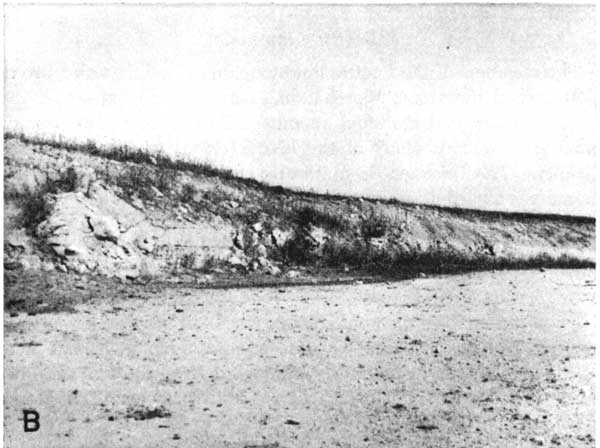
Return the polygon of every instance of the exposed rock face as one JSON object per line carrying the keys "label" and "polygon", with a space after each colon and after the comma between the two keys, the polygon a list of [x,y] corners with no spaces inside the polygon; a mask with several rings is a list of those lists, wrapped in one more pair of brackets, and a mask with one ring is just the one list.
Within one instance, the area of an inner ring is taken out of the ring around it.
{"label": "exposed rock face", "polygon": [[500,244],[493,244],[490,251],[492,256],[501,256],[503,251],[503,246]]}
{"label": "exposed rock face", "polygon": [[[31,144],[17,138],[7,138],[5,142],[4,264],[6,268],[58,270],[134,278],[150,275],[188,275],[195,270],[196,278],[208,271],[230,271],[280,275],[283,267],[300,267],[321,261],[332,254],[340,269],[352,270],[341,254],[349,253],[360,257],[363,252],[408,258],[425,254],[450,254],[468,260],[510,261],[541,257],[570,257],[587,262],[595,260],[595,224],[592,219],[540,218],[524,219],[507,214],[500,218],[484,213],[449,211],[433,207],[386,203],[356,198],[316,198],[297,193],[260,188],[235,179],[162,169],[160,160],[146,165],[116,161],[39,144]],[[383,237],[366,239],[360,222],[377,218],[383,227]],[[314,210],[311,221],[295,219],[294,214],[307,208]],[[44,198],[44,213],[36,214],[36,207],[41,207],[40,196]],[[299,275],[297,271],[288,271],[287,276]]]}
{"label": "exposed rock face", "polygon": [[329,237],[328,233],[322,228],[311,225],[307,230],[306,235],[315,248],[319,248],[323,246]]}
{"label": "exposed rock face", "polygon": [[245,258],[245,257],[234,254],[232,254],[228,259],[227,261],[230,266],[237,267],[247,268],[248,266],[248,262]]}
{"label": "exposed rock face", "polygon": [[286,243],[289,240],[293,237],[293,231],[289,230],[290,231],[284,231],[280,229],[274,228],[271,235],[272,239],[272,243],[278,248],[283,248]]}
{"label": "exposed rock face", "polygon": [[270,275],[279,275],[281,270],[269,257],[267,246],[273,247],[272,234],[267,233],[263,224],[258,222],[247,227],[237,230],[232,240],[233,249],[231,255],[227,261],[228,265],[238,270],[264,273]]}
{"label": "exposed rock face", "polygon": [[[139,258],[126,247],[117,244],[120,233],[115,219],[102,213],[108,205],[97,199],[89,199],[80,192],[59,193],[52,200],[52,207],[49,217],[37,227],[37,236],[45,239],[52,248],[56,256],[62,260],[64,265],[69,269],[82,273],[93,271],[108,275],[117,275],[121,272],[128,272],[134,270],[139,263]],[[116,197],[110,197],[116,209],[123,206]]]}
{"label": "exposed rock face", "polygon": [[23,229],[13,229],[6,232],[4,248],[4,262],[6,267],[15,269],[16,268],[21,268],[27,270],[37,270],[42,268],[42,263],[40,257],[34,253],[33,243],[30,236],[27,235]]}
{"label": "exposed rock face", "polygon": [[95,215],[91,214],[86,216],[86,218],[91,229],[97,239],[110,241],[116,244],[118,241],[120,234],[118,222],[113,217],[109,216]]}
{"label": "exposed rock face", "polygon": [[31,239],[26,233],[23,229],[14,229],[10,232],[7,232],[5,239],[5,245],[8,250],[15,251],[21,253],[31,253],[32,248],[32,244]]}
{"label": "exposed rock face", "polygon": [[269,275],[276,276],[280,275],[282,271],[281,270],[278,266],[271,264],[270,264],[266,267],[265,272]]}
{"label": "exposed rock face", "polygon": [[78,273],[94,272],[104,275],[131,278],[168,272],[183,254],[196,254],[199,260],[210,254],[219,257],[229,249],[232,229],[223,223],[212,226],[206,223],[185,224],[167,219],[156,221],[148,218],[144,213],[118,197],[103,185],[96,183],[90,187],[90,193],[87,197],[82,192],[61,193],[50,199],[52,205],[49,217],[36,228],[38,237],[45,239],[62,265]]}

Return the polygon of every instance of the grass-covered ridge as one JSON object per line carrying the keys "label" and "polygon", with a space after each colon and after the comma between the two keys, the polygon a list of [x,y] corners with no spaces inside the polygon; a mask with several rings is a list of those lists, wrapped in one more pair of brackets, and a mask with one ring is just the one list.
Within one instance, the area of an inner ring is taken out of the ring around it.
{"label": "grass-covered ridge", "polygon": [[119,162],[131,162],[141,164],[152,164],[163,169],[179,171],[185,171],[204,176],[239,182],[250,187],[276,194],[296,195],[308,198],[336,200],[353,199],[360,199],[379,202],[383,204],[414,206],[420,205],[443,212],[464,216],[472,216],[477,218],[494,220],[502,219],[539,220],[551,219],[572,222],[595,223],[595,217],[562,214],[519,212],[483,210],[459,207],[442,206],[429,204],[418,204],[393,198],[381,198],[365,196],[359,198],[349,195],[334,194],[303,190],[298,190],[278,185],[273,185],[250,178],[235,174],[233,170],[215,167],[208,163],[186,158],[173,157],[160,151],[152,151],[147,149],[125,145],[100,145],[91,140],[83,142],[60,137],[37,136],[20,132],[4,131],[4,139],[17,139],[26,144],[49,147],[74,152],[78,152]]}
{"label": "grass-covered ridge", "polygon": [[[595,266],[595,219],[590,217],[477,210],[408,203],[397,200],[334,195],[289,189],[238,176],[233,171],[214,167],[209,164],[125,145],[103,146],[91,141],[82,143],[59,138],[31,137],[24,134],[6,132],[5,137],[5,209],[10,216],[5,223],[12,246],[5,245],[16,265],[24,257],[37,257],[61,270],[74,270],[107,262],[110,266],[126,265],[145,273],[148,265],[159,275],[225,275],[220,283],[289,281],[289,271],[301,271],[295,282],[312,278],[326,281],[357,276],[365,279],[404,278],[424,273],[438,274],[500,269],[557,268],[587,268]],[[111,222],[114,230],[109,239],[106,235],[93,236],[97,226],[91,222]],[[35,253],[19,249],[20,232],[25,233]],[[110,267],[111,272],[119,273],[119,267]]]}

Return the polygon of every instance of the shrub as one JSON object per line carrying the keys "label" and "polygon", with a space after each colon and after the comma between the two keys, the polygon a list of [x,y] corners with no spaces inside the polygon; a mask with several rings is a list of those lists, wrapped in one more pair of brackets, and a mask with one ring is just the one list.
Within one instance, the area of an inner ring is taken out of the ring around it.
{"label": "shrub", "polygon": [[21,196],[21,212],[20,217],[21,225],[25,228],[28,233],[33,234],[37,226],[48,217],[49,211],[49,206],[46,199],[46,195],[48,192],[43,189],[40,189],[33,192],[28,192]]}
{"label": "shrub", "polygon": [[186,203],[190,203],[194,201],[194,198],[197,193],[197,189],[196,188],[193,184],[187,184],[183,185],[182,190],[180,196],[180,201]]}
{"label": "shrub", "polygon": [[177,183],[177,172],[174,170],[166,168],[159,168],[153,172],[155,180],[155,186],[162,192],[167,194],[173,190]]}
{"label": "shrub", "polygon": [[347,220],[341,215],[324,210],[321,210],[313,206],[306,205],[299,209],[293,209],[291,218],[294,224],[300,227],[306,227],[313,225],[323,227],[332,230],[343,230],[349,227]]}
{"label": "shrub", "polygon": [[57,180],[51,181],[47,181],[47,186],[49,190],[51,189],[53,193],[60,191],[67,192],[71,192],[76,190],[77,186],[77,175],[76,171],[73,167],[69,167],[66,171],[62,172],[60,176]]}
{"label": "shrub", "polygon": [[216,269],[219,265],[219,259],[213,255],[209,255],[204,261],[203,265],[201,270],[206,273],[209,273]]}
{"label": "shrub", "polygon": [[302,264],[311,263],[316,260],[316,256],[313,252],[313,248],[310,242],[302,232],[295,232],[293,237],[287,240],[280,251],[281,260],[287,263]]}
{"label": "shrub", "polygon": [[325,244],[323,248],[323,261],[325,265],[334,268],[338,268],[346,265],[354,267],[361,267],[367,260],[369,253],[367,245],[359,239],[355,239],[350,242],[344,241],[338,241],[334,239],[330,239]]}
{"label": "shrub", "polygon": [[251,225],[257,222],[260,222],[263,218],[263,213],[262,209],[256,208],[244,208],[240,207],[235,212],[235,216],[240,219],[243,223],[247,225]]}
{"label": "shrub", "polygon": [[154,196],[149,186],[153,185],[153,179],[152,172],[147,166],[135,165],[127,168],[116,176],[113,180],[117,186],[121,188],[127,196],[131,197],[136,195],[145,200],[152,200]]}
{"label": "shrub", "polygon": [[364,219],[361,223],[361,233],[366,241],[370,240],[372,238],[380,238],[384,236],[387,230],[388,226],[388,222],[383,216],[372,213],[368,218]]}
{"label": "shrub", "polygon": [[50,208],[47,199],[47,194],[56,194],[60,192],[71,192],[75,190],[77,185],[77,173],[73,167],[69,167],[67,170],[61,173],[58,179],[53,179],[47,178],[47,180],[35,190],[28,190],[24,193],[18,195],[19,204],[21,208],[20,220],[22,225],[28,233],[33,234],[37,226],[49,216]]}

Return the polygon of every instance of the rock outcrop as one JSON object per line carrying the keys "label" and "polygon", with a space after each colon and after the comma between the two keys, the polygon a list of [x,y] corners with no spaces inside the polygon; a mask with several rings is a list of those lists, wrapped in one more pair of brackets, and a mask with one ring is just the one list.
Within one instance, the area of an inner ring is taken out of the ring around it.
{"label": "rock outcrop", "polygon": [[148,159],[146,164],[88,155],[84,150],[63,149],[56,145],[34,144],[19,138],[7,138],[5,142],[4,264],[6,269],[60,270],[128,278],[191,276],[199,282],[209,282],[213,273],[233,272],[301,277],[309,265],[329,265],[348,273],[370,259],[411,261],[447,257],[450,262],[481,264],[513,263],[520,266],[531,260],[568,260],[586,265],[595,261],[595,222],[592,218],[518,215],[456,210],[355,198],[328,197],[268,188],[259,184],[224,176],[165,169],[157,158]]}

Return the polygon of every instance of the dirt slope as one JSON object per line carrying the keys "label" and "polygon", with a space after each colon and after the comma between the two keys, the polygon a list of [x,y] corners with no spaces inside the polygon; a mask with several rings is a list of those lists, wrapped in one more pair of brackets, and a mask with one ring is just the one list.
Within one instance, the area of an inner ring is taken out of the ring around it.
{"label": "dirt slope", "polygon": [[94,144],[82,145],[8,135],[5,139],[4,159],[5,165],[5,267],[15,268],[71,271],[129,278],[176,277],[203,283],[214,282],[214,275],[269,276],[288,278],[309,278],[319,272],[381,274],[389,276],[412,275],[419,272],[449,272],[477,269],[548,266],[571,267],[594,266],[595,220],[591,218],[482,212],[359,198],[319,195],[271,187],[205,166],[175,161],[128,148],[98,149]]}
{"label": "dirt slope", "polygon": [[[5,443],[7,447],[285,447],[534,447],[539,446],[594,447],[594,375],[595,343],[594,270],[551,270],[478,273],[372,285],[214,290],[178,288],[142,293],[134,284],[123,284],[129,291],[75,306],[79,312],[10,317],[5,312]],[[24,434],[21,417],[23,408],[34,408],[41,414],[41,431]]]}

